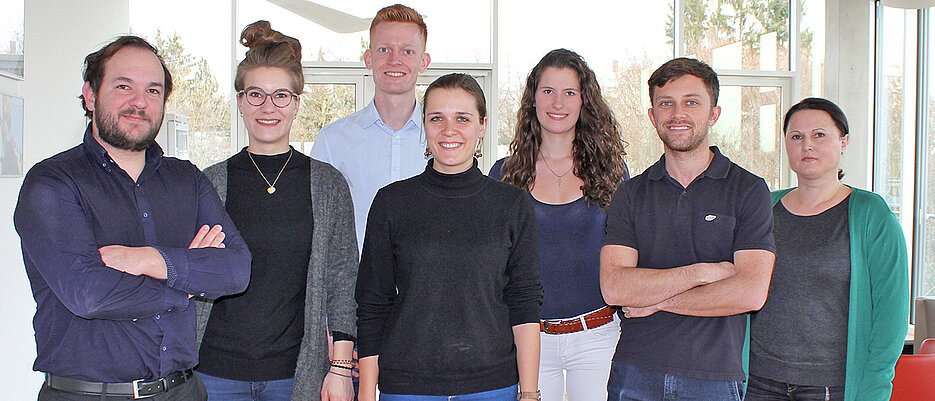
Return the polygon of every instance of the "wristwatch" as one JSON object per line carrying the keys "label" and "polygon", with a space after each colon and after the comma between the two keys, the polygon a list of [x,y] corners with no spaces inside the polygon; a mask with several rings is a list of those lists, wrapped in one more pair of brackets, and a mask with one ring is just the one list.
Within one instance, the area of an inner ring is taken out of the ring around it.
{"label": "wristwatch", "polygon": [[534,392],[522,392],[522,391],[517,394],[517,400],[530,399],[534,400],[541,401],[541,395],[539,390],[538,390]]}

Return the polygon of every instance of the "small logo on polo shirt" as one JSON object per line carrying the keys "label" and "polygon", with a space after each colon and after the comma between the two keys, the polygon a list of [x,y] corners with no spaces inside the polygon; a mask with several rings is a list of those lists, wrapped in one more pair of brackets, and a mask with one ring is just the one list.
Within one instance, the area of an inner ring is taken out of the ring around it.
{"label": "small logo on polo shirt", "polygon": [[717,217],[717,216],[713,214],[709,214],[704,217],[705,221],[709,222],[714,221]]}

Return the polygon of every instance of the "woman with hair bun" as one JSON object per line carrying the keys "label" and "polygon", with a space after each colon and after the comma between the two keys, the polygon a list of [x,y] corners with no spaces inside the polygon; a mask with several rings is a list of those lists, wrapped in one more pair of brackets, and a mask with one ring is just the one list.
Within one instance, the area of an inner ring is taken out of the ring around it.
{"label": "woman with hair bun", "polygon": [[[304,84],[300,41],[273,30],[267,21],[258,21],[244,28],[239,42],[250,49],[236,71],[237,104],[249,137],[249,146],[228,159],[205,170],[253,255],[250,285],[243,294],[198,302],[200,361],[197,371],[206,386],[211,401],[240,400],[300,401],[319,400],[353,400],[351,377],[353,344],[356,333],[354,289],[358,261],[352,203],[344,176],[328,164],[313,160],[289,146],[289,133],[296,116]],[[329,359],[329,331],[334,340],[333,359]]]}

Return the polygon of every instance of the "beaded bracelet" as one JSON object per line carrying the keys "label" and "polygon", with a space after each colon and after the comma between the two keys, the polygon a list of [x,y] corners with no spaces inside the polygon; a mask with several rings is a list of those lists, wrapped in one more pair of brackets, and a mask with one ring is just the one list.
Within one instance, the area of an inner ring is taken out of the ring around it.
{"label": "beaded bracelet", "polygon": [[522,391],[517,394],[517,400],[527,399],[540,400],[541,400],[541,395],[539,390],[538,390],[534,392],[530,391],[531,392],[522,392]]}
{"label": "beaded bracelet", "polygon": [[331,364],[330,366],[334,368],[344,369],[349,371],[353,370],[353,368],[336,364]]}

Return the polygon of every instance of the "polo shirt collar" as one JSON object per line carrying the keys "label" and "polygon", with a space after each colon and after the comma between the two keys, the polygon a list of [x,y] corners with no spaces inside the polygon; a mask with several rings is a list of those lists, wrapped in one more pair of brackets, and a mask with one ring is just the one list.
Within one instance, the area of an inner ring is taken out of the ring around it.
{"label": "polo shirt collar", "polygon": [[[708,167],[699,175],[715,179],[722,179],[727,177],[730,166],[730,161],[726,156],[722,155],[717,146],[709,146],[709,149],[714,153],[714,157]],[[651,180],[659,180],[668,175],[665,165],[665,153],[661,158],[648,169],[647,174]]]}

